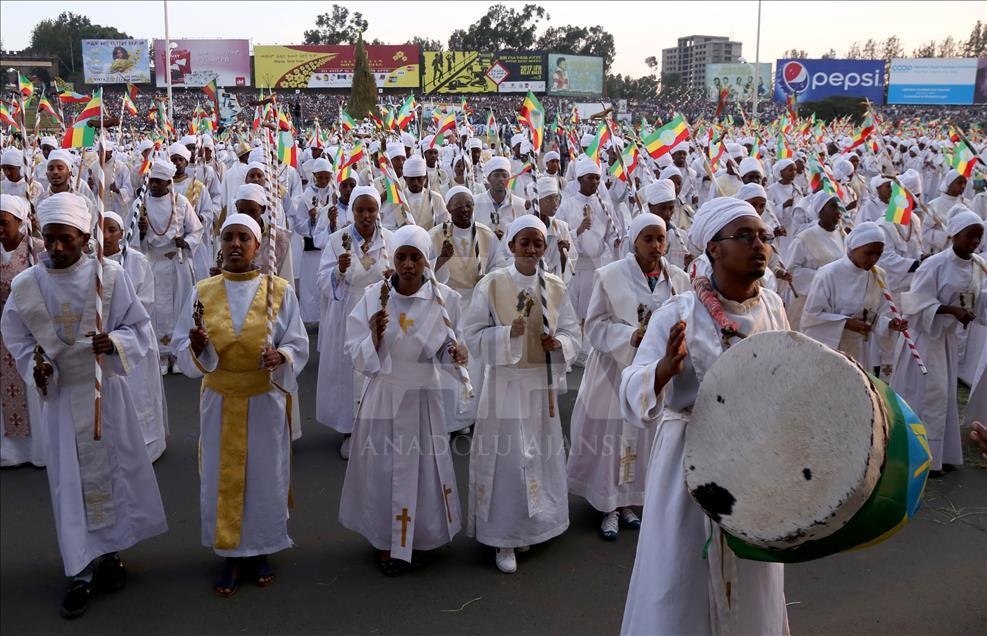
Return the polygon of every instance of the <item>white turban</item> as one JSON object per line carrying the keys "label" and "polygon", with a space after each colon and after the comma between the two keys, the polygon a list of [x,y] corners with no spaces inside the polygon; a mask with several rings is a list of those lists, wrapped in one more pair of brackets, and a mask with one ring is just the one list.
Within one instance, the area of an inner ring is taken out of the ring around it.
{"label": "white turban", "polygon": [[75,157],[67,150],[61,149],[57,149],[50,152],[48,157],[46,166],[55,161],[60,161],[66,165],[71,170],[74,164]]}
{"label": "white turban", "polygon": [[949,212],[949,218],[947,225],[946,232],[949,237],[954,237],[959,233],[970,226],[977,225],[983,226],[983,222],[978,215],[962,205],[952,206]]}
{"label": "white turban", "polygon": [[146,150],[153,148],[153,143],[149,140],[145,139],[140,142],[136,149],[138,154],[142,154]]}
{"label": "white turban", "polygon": [[425,159],[418,155],[414,155],[407,159],[403,168],[403,177],[422,177],[426,176],[427,166]]}
{"label": "white turban", "polygon": [[173,178],[176,172],[176,167],[170,161],[159,159],[152,163],[149,173],[149,178],[169,180]]}
{"label": "white turban", "polygon": [[840,181],[844,181],[853,175],[854,171],[854,167],[852,163],[845,159],[841,159],[835,163],[834,170],[833,170],[835,178]]}
{"label": "white turban", "polygon": [[515,133],[517,134],[512,135],[510,142],[511,147],[522,144],[525,140],[525,135],[519,133]]}
{"label": "white turban", "polygon": [[61,192],[52,195],[40,203],[37,210],[39,224],[42,228],[50,224],[65,224],[76,228],[85,233],[91,233],[92,217],[86,199],[79,195],[71,192]]}
{"label": "white turban", "polygon": [[246,183],[238,186],[235,194],[234,203],[241,200],[252,201],[263,207],[267,206],[267,197],[266,192],[263,187],[257,184],[250,183]]}
{"label": "white turban", "polygon": [[0,210],[6,212],[23,221],[29,215],[29,204],[25,198],[18,196],[7,194],[0,194]]}
{"label": "white turban", "polygon": [[362,196],[368,196],[372,198],[377,202],[378,208],[380,207],[381,203],[380,195],[376,188],[372,186],[362,186],[362,185],[354,188],[351,193],[350,198],[350,208],[354,207],[358,198]]}
{"label": "white turban", "polygon": [[312,161],[312,173],[325,172],[332,172],[332,164],[326,159],[321,157]]}
{"label": "white turban", "polygon": [[484,172],[487,177],[489,177],[491,173],[497,170],[503,170],[510,174],[511,170],[511,165],[508,158],[500,156],[495,156],[484,163]]}
{"label": "white turban", "polygon": [[18,148],[7,148],[0,156],[0,165],[7,166],[23,167],[23,153]]}
{"label": "white turban", "polygon": [[193,135],[186,135],[181,137],[178,143],[184,146],[195,145],[196,143],[196,137]]}
{"label": "white turban", "polygon": [[98,142],[97,146],[102,148],[105,152],[111,152],[115,149],[115,145],[111,139],[104,137]]}
{"label": "white turban", "polygon": [[428,232],[420,226],[409,224],[398,228],[393,234],[389,243],[393,253],[397,251],[400,247],[409,246],[418,250],[427,259],[431,261],[433,257],[432,252],[432,248],[433,244]]}
{"label": "white turban", "polygon": [[386,144],[385,153],[388,159],[391,159],[399,157],[405,157],[406,155],[404,144],[400,142],[390,142]]}
{"label": "white turban", "polygon": [[577,179],[588,174],[601,175],[601,168],[593,160],[586,158],[577,162],[575,169],[575,174]]}
{"label": "white turban", "polygon": [[582,136],[580,140],[580,144],[583,148],[587,148],[591,144],[592,144],[595,138],[595,135],[587,133]]}
{"label": "white turban", "polygon": [[263,148],[257,147],[249,151],[248,158],[248,163],[257,163],[264,164],[265,158]]}
{"label": "white turban", "polygon": [[644,188],[643,193],[647,204],[656,205],[662,203],[674,201],[676,197],[674,183],[665,177],[650,184]]}
{"label": "white turban", "polygon": [[923,180],[921,174],[911,167],[899,176],[899,182],[913,194],[918,197],[921,197],[923,193]]}
{"label": "white turban", "polygon": [[876,194],[878,188],[894,180],[884,175],[876,175],[870,179],[869,185],[872,191]]}
{"label": "white turban", "polygon": [[560,160],[560,154],[555,151],[547,151],[544,156],[544,163],[547,165],[548,162],[554,160]]}
{"label": "white turban", "polygon": [[752,172],[756,172],[762,176],[764,176],[764,171],[760,161],[753,157],[747,157],[742,159],[739,165],[739,176],[743,176]]}
{"label": "white turban", "polygon": [[423,137],[418,147],[424,151],[427,151],[430,147],[435,136],[433,135],[428,135]]}
{"label": "white turban", "polygon": [[637,238],[644,229],[651,226],[658,226],[665,230],[667,225],[662,218],[654,214],[648,212],[644,212],[635,217],[632,221],[628,230],[631,246],[633,246]]}
{"label": "white turban", "polygon": [[559,194],[558,180],[554,177],[550,176],[545,176],[537,178],[536,187],[539,198],[545,198],[545,197]]}
{"label": "white turban", "polygon": [[43,136],[40,141],[40,146],[45,146],[58,147],[59,144],[55,137],[51,136]]}
{"label": "white turban", "polygon": [[837,195],[821,190],[811,195],[810,195],[808,204],[813,216],[818,217],[819,214],[828,202],[834,199],[838,199]]}
{"label": "white turban", "polygon": [[221,228],[220,235],[229,227],[233,225],[240,225],[248,228],[260,244],[262,240],[261,228],[255,219],[248,215],[240,213],[236,213],[227,216]]}
{"label": "white turban", "polygon": [[211,136],[204,135],[202,139],[202,147],[205,148],[214,149],[215,147],[214,142]]}
{"label": "white turban", "polygon": [[266,166],[263,162],[251,161],[247,165],[247,170],[245,174],[250,172],[255,169],[259,170],[264,173],[266,179]]}
{"label": "white turban", "polygon": [[873,222],[863,222],[854,226],[846,240],[847,253],[861,246],[873,243],[878,243],[885,244],[886,240],[885,233],[877,223]]}
{"label": "white turban", "polygon": [[415,144],[414,137],[408,132],[402,132],[400,136],[401,140],[403,146],[408,147],[413,147]]}
{"label": "white turban", "polygon": [[684,152],[688,153],[689,149],[689,146],[687,142],[681,142],[674,146],[669,154],[675,154],[679,152]]}
{"label": "white turban", "polygon": [[673,165],[669,165],[662,169],[660,175],[660,179],[667,180],[671,179],[672,176],[677,176],[682,178],[682,172],[677,167]]}
{"label": "white turban", "polygon": [[736,143],[726,143],[727,152],[731,158],[736,159],[743,158],[747,151],[742,145]]}
{"label": "white turban", "polygon": [[795,166],[795,161],[789,158],[779,159],[772,167],[772,172],[776,179],[779,180],[781,179],[781,171],[785,169],[790,166]]}
{"label": "white turban", "polygon": [[760,197],[761,198],[767,199],[766,191],[760,184],[754,183],[743,184],[734,196],[738,199],[745,201],[749,201],[754,198]]}
{"label": "white turban", "polygon": [[103,212],[104,222],[110,220],[116,222],[119,227],[123,230],[124,228],[124,223],[122,217],[118,214],[116,212],[107,210]]}
{"label": "white turban", "polygon": [[509,227],[505,238],[509,244],[516,235],[524,229],[533,228],[538,230],[542,233],[543,237],[547,237],[547,229],[543,222],[534,214],[523,214],[514,220]]}
{"label": "white turban", "polygon": [[466,150],[470,150],[474,148],[481,149],[482,151],[482,141],[477,138],[472,138],[468,140],[466,146]]}
{"label": "white turban", "polygon": [[459,194],[464,194],[468,196],[472,202],[474,198],[472,191],[466,187],[457,185],[450,188],[445,195],[444,200],[447,207],[455,196]]}
{"label": "white turban", "polygon": [[946,193],[951,184],[955,181],[962,176],[958,171],[954,169],[950,169],[940,183],[940,192]]}
{"label": "white turban", "polygon": [[168,149],[168,154],[169,158],[173,156],[177,155],[188,161],[191,159],[191,154],[187,148],[180,143],[173,143]]}
{"label": "white turban", "polygon": [[718,232],[736,219],[749,216],[755,218],[760,218],[752,206],[745,201],[728,197],[719,197],[710,200],[703,204],[696,213],[693,224],[689,229],[688,236],[695,246],[705,249]]}

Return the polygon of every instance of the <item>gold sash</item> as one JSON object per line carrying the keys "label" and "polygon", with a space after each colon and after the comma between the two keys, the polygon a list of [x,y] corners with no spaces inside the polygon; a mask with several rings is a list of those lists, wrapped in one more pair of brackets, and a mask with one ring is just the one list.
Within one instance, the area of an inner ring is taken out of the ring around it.
{"label": "gold sash", "polygon": [[[257,270],[244,274],[236,274],[224,271],[222,275],[202,280],[196,286],[199,299],[205,308],[203,316],[206,331],[218,355],[218,364],[215,370],[204,375],[202,386],[223,396],[216,520],[214,547],[218,549],[233,549],[240,543],[245,486],[249,398],[273,390],[268,369],[259,368],[266,335],[267,279]],[[262,279],[250,306],[239,335],[235,334],[224,280],[248,280],[257,277]],[[286,280],[274,277],[274,312],[277,316],[287,285]]]}
{"label": "gold sash", "polygon": [[[527,320],[525,336],[521,358],[516,368],[530,368],[546,365],[545,356],[541,343],[541,337],[543,330],[541,305],[539,292],[536,287],[534,297],[535,303]],[[517,301],[520,290],[505,269],[491,282],[490,291],[497,317],[502,325],[510,325],[517,316]],[[545,279],[548,296],[549,327],[552,333],[556,331],[560,305],[565,292],[565,287],[561,280],[547,273]]]}

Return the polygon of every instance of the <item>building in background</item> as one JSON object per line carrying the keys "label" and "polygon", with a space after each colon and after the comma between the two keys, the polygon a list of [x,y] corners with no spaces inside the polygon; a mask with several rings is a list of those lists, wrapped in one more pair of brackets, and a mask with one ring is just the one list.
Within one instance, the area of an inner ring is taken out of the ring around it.
{"label": "building in background", "polygon": [[703,89],[706,84],[706,65],[711,64],[735,63],[739,61],[741,56],[742,43],[730,41],[728,37],[718,36],[693,35],[680,38],[676,47],[663,49],[661,63],[662,77],[673,83],[676,74],[683,87],[690,89]]}

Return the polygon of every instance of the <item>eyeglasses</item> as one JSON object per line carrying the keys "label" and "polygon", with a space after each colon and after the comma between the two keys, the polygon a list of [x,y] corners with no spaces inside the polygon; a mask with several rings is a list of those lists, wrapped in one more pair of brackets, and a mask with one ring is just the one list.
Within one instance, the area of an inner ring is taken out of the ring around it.
{"label": "eyeglasses", "polygon": [[775,239],[774,234],[749,232],[741,232],[731,236],[716,238],[712,239],[713,242],[717,242],[727,240],[734,240],[742,242],[751,247],[754,243],[755,239],[759,239],[762,244],[771,245]]}

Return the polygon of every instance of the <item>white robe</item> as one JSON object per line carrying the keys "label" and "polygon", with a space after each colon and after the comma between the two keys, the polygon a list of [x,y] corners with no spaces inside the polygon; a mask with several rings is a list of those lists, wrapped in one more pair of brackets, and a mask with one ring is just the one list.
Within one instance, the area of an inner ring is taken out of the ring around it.
{"label": "white robe", "polygon": [[[173,186],[178,194],[186,198],[192,206],[203,228],[199,244],[192,250],[192,263],[194,280],[198,281],[209,276],[209,269],[214,264],[216,251],[214,244],[213,231],[217,211],[213,206],[206,185],[199,180],[187,175],[182,181],[173,181]],[[193,204],[192,191],[194,187],[199,189],[198,195]]]}
{"label": "white robe", "polygon": [[[556,213],[556,217],[567,223],[575,237],[571,252],[576,252],[575,273],[568,284],[576,313],[580,320],[585,320],[592,292],[593,273],[596,269],[612,262],[618,257],[614,242],[623,235],[623,227],[619,226],[611,206],[599,195],[586,196],[577,191],[564,197],[560,206]],[[591,227],[580,234],[577,230],[583,221],[586,210],[588,205],[591,219]]]}
{"label": "white robe", "polygon": [[[292,222],[296,232],[302,236],[303,246],[300,261],[300,270],[297,274],[299,283],[298,294],[303,322],[308,323],[317,323],[323,309],[322,295],[318,287],[317,279],[322,247],[316,243],[315,239],[318,233],[318,224],[322,217],[328,217],[327,211],[332,205],[334,189],[330,186],[318,189],[312,181],[308,186],[301,197],[294,212]],[[312,219],[309,215],[309,209],[316,209],[316,218]],[[305,249],[306,242],[310,242],[313,249]],[[337,223],[339,217],[337,211]]]}
{"label": "white robe", "polygon": [[[35,344],[41,344],[55,372],[48,380],[47,396],[43,398],[43,416],[48,435],[47,470],[60,552],[66,575],[74,576],[100,555],[123,550],[167,530],[164,511],[153,470],[136,417],[126,376],[133,370],[133,363],[148,352],[152,338],[149,319],[124,271],[113,260],[104,263],[104,294],[103,327],[117,351],[103,356],[102,417],[102,440],[93,443],[91,432],[95,364],[90,339],[81,335],[95,329],[95,260],[86,256],[66,269],[51,269],[41,263],[18,275],[0,321],[6,344],[17,361],[17,370],[32,387]],[[84,455],[98,458],[88,481],[81,471],[77,444],[85,444]],[[91,489],[89,512],[83,497],[83,483]]]}
{"label": "white robe", "polygon": [[[148,454],[152,462],[156,461],[165,450],[168,431],[168,411],[164,393],[163,381],[159,371],[159,355],[156,337],[146,354],[139,360],[134,360],[134,370],[128,377],[138,421],[141,425]],[[127,250],[125,259],[122,251],[107,257],[122,265],[130,278],[138,298],[146,311],[150,313],[154,305],[155,285],[150,263],[143,254],[131,248]]]}
{"label": "white robe", "polygon": [[[232,549],[213,549],[217,555],[225,557],[246,557],[270,554],[294,546],[287,529],[290,470],[290,425],[285,393],[277,388],[266,393],[250,397],[248,404],[246,471],[243,512],[239,545]],[[216,528],[217,494],[219,484],[222,423],[224,396],[204,386],[200,398],[199,476],[200,484],[201,542],[204,547],[213,548]],[[286,362],[275,369],[271,380],[287,392],[297,391],[297,377],[307,363],[309,352],[308,336],[300,317],[297,299],[290,285],[286,289],[274,324],[273,339],[275,348],[284,355]],[[265,276],[258,276],[245,280],[232,280],[224,273],[224,283],[234,331],[240,333],[255,295],[266,293]],[[198,296],[196,287],[192,289],[180,313],[173,337],[179,368],[190,378],[203,377],[203,372],[193,359],[188,333],[194,327],[193,308]],[[214,371],[220,361],[211,341],[197,361],[206,372]]]}
{"label": "white robe", "polygon": [[[539,293],[537,275],[525,276],[511,266],[488,274],[477,286],[464,317],[464,332],[470,351],[489,366],[479,397],[478,411],[471,450],[468,534],[486,545],[502,548],[515,548],[543,542],[564,532],[569,523],[565,465],[564,441],[557,406],[554,417],[549,417],[546,368],[544,363],[521,367],[527,357],[526,337],[510,338],[511,320],[502,321],[497,317],[491,290],[493,284],[528,290],[538,306]],[[554,335],[562,344],[562,350],[553,354],[553,378],[556,394],[561,392],[565,365],[574,359],[579,344],[579,325],[567,295],[563,291],[558,307],[550,307],[550,315],[557,314]],[[540,351],[531,351],[530,359],[544,359]]]}
{"label": "white robe", "polygon": [[[351,224],[332,234],[322,252],[317,282],[325,300],[325,308],[320,322],[319,339],[320,354],[317,385],[316,419],[320,423],[344,434],[352,433],[355,413],[363,392],[363,376],[355,371],[352,359],[345,350],[345,326],[348,317],[361,299],[367,286],[382,279],[384,270],[392,268],[390,241],[393,234],[387,230],[378,230],[370,242],[369,252],[364,256],[360,246],[364,240]],[[338,261],[343,252],[342,237],[347,232],[351,239],[350,253],[352,258],[350,266],[344,274],[339,274]],[[367,266],[361,261],[365,258]]]}
{"label": "white robe", "polygon": [[890,384],[915,411],[926,427],[932,458],[931,470],[941,470],[943,464],[960,465],[963,461],[957,397],[957,380],[962,338],[965,334],[961,323],[952,316],[935,313],[941,305],[959,306],[962,293],[964,304],[977,316],[975,323],[987,326],[987,276],[983,259],[963,260],[950,248],[926,259],[915,273],[909,292],[902,294],[901,310],[909,325],[909,331],[928,370],[928,375],[922,375],[903,341],[899,342],[894,369]]}
{"label": "white robe", "polygon": [[[685,432],[702,375],[723,351],[718,327],[692,291],[677,295],[655,312],[633,362],[623,373],[620,391],[624,417],[638,427],[658,427],[649,462],[642,525],[621,628],[621,634],[788,634],[788,625],[784,591],[784,565],[739,559],[726,546],[720,532],[686,490],[683,462]],[[739,323],[744,334],[789,329],[781,299],[771,291],[762,289],[758,297],[741,304],[720,299],[727,317]],[[670,330],[679,319],[686,322],[686,345],[688,350],[684,370],[656,395],[654,389],[655,368],[664,355]],[[707,559],[703,559],[707,539],[712,536]],[[727,583],[732,591],[729,601],[724,592]]]}
{"label": "white robe", "polygon": [[[340,501],[339,523],[363,536],[378,550],[389,550],[391,557],[411,562],[412,550],[431,550],[449,543],[461,527],[461,514],[452,457],[447,436],[439,369],[451,343],[430,283],[425,283],[414,296],[403,296],[392,287],[387,308],[389,323],[378,349],[374,347],[369,321],[380,308],[380,290],[384,281],[368,286],[364,296],[347,319],[347,348],[356,369],[369,378],[362,406],[358,415]],[[459,323],[458,294],[442,284],[440,290],[453,326]]]}
{"label": "white robe", "polygon": [[949,246],[949,241],[946,231],[949,219],[949,214],[952,208],[957,205],[968,205],[967,201],[961,196],[957,197],[944,194],[930,201],[927,205],[934,218],[923,217],[924,235],[923,233],[924,253],[933,254],[946,250]]}
{"label": "white robe", "polygon": [[511,223],[520,216],[529,213],[525,206],[524,199],[508,192],[499,204],[494,201],[489,191],[475,196],[474,215],[474,221],[482,224],[494,231],[495,233],[499,230],[505,234]]}
{"label": "white robe", "polygon": [[786,262],[792,275],[794,287],[799,294],[798,298],[792,297],[788,305],[789,320],[794,330],[798,328],[806,297],[817,271],[824,265],[841,259],[845,253],[845,241],[843,231],[839,227],[831,232],[824,229],[817,223],[798,234],[791,244]]}
{"label": "white robe", "polygon": [[636,349],[631,344],[631,338],[638,328],[638,305],[644,305],[651,313],[673,295],[691,289],[688,274],[664,261],[661,266],[663,274],[653,292],[634,255],[629,254],[622,259],[597,270],[585,328],[592,347],[573,410],[571,421],[571,448],[567,466],[569,493],[584,497],[597,511],[608,512],[621,507],[643,505],[648,458],[655,430],[631,428],[625,425],[618,390],[622,371],[633,359]]}
{"label": "white robe", "polygon": [[903,226],[882,220],[877,222],[886,235],[885,247],[878,264],[887,274],[887,284],[895,295],[909,289],[913,274],[913,268],[917,268],[922,255],[922,219],[913,213],[909,226]]}

